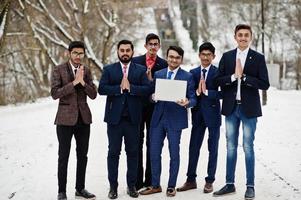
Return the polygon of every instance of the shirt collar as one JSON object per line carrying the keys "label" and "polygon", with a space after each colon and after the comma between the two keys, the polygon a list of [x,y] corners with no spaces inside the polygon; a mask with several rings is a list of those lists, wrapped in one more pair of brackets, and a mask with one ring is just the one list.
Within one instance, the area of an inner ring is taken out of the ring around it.
{"label": "shirt collar", "polygon": [[206,68],[201,65],[200,64],[201,70],[206,69],[208,73],[208,71],[209,71],[212,64],[211,64],[207,67]]}
{"label": "shirt collar", "polygon": [[127,66],[128,69],[131,63],[131,60],[129,63],[125,64],[120,61],[120,64],[123,69],[124,64],[125,65]]}
{"label": "shirt collar", "polygon": [[173,70],[170,70],[168,66],[167,70],[168,68],[167,73],[170,71],[172,71],[174,76],[176,75],[178,70],[179,70],[180,67],[177,68]]}
{"label": "shirt collar", "polygon": [[237,49],[237,54],[240,54],[247,55],[248,51],[249,51],[250,47],[249,47],[244,50],[243,51],[238,48]]}
{"label": "shirt collar", "polygon": [[153,57],[152,57],[146,53],[146,60],[150,60],[155,61],[157,57],[157,55]]}

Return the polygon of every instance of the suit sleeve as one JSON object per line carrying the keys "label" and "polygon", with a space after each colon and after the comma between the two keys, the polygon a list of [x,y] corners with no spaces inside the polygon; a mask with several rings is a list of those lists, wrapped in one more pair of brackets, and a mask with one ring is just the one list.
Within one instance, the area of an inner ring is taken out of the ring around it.
{"label": "suit sleeve", "polygon": [[121,95],[121,90],[120,85],[111,85],[110,82],[110,74],[108,68],[109,67],[105,67],[101,78],[99,82],[98,92],[100,95],[104,95],[115,96]]}
{"label": "suit sleeve", "polygon": [[88,98],[95,99],[97,95],[97,92],[95,84],[93,82],[91,72],[88,68],[85,68],[86,74],[87,72],[85,83],[86,83],[84,87],[84,88],[85,93],[90,97]]}
{"label": "suit sleeve", "polygon": [[150,93],[150,81],[148,79],[146,74],[144,70],[141,70],[140,76],[141,84],[142,85],[138,85],[132,84],[130,82],[130,95],[143,96],[148,96]]}
{"label": "suit sleeve", "polygon": [[231,86],[233,84],[237,84],[237,81],[232,82],[231,79],[231,75],[233,74],[227,75],[225,71],[226,66],[224,65],[226,65],[225,60],[225,55],[224,53],[219,63],[218,71],[217,75],[215,79],[215,85],[218,86],[224,87],[227,86]]}
{"label": "suit sleeve", "polygon": [[73,83],[71,82],[63,86],[62,87],[62,83],[61,76],[58,65],[53,69],[51,77],[51,95],[54,100],[60,98],[61,98],[70,94],[75,93],[75,89]]}
{"label": "suit sleeve", "polygon": [[247,86],[250,87],[263,90],[267,90],[268,89],[270,85],[269,83],[268,72],[264,56],[262,56],[260,57],[259,68],[259,72],[257,77],[251,76],[247,74],[246,73],[245,81],[242,81],[242,84]]}

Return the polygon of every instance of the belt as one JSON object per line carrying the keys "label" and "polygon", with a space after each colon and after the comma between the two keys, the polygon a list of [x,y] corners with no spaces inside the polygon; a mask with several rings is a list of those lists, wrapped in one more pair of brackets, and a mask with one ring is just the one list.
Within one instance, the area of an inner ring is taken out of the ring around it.
{"label": "belt", "polygon": [[241,100],[235,100],[235,103],[238,105],[242,104]]}

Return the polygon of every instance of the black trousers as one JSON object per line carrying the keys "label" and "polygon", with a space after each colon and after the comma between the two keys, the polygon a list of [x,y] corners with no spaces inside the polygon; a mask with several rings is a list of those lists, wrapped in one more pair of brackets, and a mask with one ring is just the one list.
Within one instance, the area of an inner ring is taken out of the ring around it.
{"label": "black trousers", "polygon": [[77,165],[76,176],[76,190],[80,190],[85,188],[85,179],[87,160],[87,156],[89,144],[90,130],[90,125],[82,124],[81,125],[69,126],[57,125],[57,136],[59,144],[58,157],[59,155],[58,162],[58,188],[59,186],[58,192],[66,192],[67,176],[68,162],[70,151],[72,136],[74,135],[76,142]]}
{"label": "black trousers", "polygon": [[109,145],[109,149],[107,159],[108,177],[111,188],[117,189],[118,185],[118,174],[119,158],[121,150],[122,144],[122,138],[124,138],[125,148],[126,153],[127,157],[127,183],[128,187],[134,187],[136,183],[137,175],[138,152],[139,132],[139,124],[132,124],[129,119],[123,117],[118,125],[113,125],[107,124],[107,132]]}
{"label": "black trousers", "polygon": [[[152,184],[151,166],[150,155],[150,149],[149,151],[150,143],[149,135],[150,131],[150,124],[154,107],[153,105],[149,105],[145,107],[144,106],[143,111],[142,120],[140,126],[139,144],[138,155],[138,170],[136,188],[139,189],[144,187],[145,186],[151,186]],[[144,177],[143,156],[143,153],[144,137],[146,140],[146,157],[145,176],[145,180]],[[146,132],[144,132],[145,127],[146,128]]]}

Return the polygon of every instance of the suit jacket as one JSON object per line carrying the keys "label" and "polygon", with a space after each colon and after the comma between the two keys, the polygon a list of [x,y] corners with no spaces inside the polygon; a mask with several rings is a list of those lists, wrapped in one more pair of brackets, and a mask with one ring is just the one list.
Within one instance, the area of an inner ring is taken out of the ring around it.
{"label": "suit jacket", "polygon": [[104,69],[102,76],[99,83],[98,93],[101,95],[107,95],[105,113],[104,121],[110,124],[115,125],[119,123],[121,118],[125,101],[128,105],[129,116],[133,124],[139,124],[141,119],[142,109],[142,97],[150,94],[150,84],[148,80],[146,75],[146,71],[145,67],[135,63],[131,62],[128,73],[128,79],[130,83],[130,91],[127,93],[121,93],[120,85],[123,77],[123,71],[122,73],[120,62],[118,62],[113,64],[107,65]]}
{"label": "suit jacket", "polygon": [[[151,127],[156,127],[160,121],[161,118],[163,114],[167,118],[169,127],[174,130],[180,130],[184,129],[188,127],[188,123],[187,108],[181,106],[174,102],[161,101],[157,101],[155,104],[154,112],[153,113],[151,123]],[[179,68],[176,75],[174,79],[177,80],[183,80],[187,81],[187,86],[186,97],[188,98],[189,102],[188,108],[196,105],[196,100],[194,86],[194,81],[191,73],[185,71],[180,68]],[[160,78],[161,79],[166,79],[167,72],[167,68],[165,68],[155,73],[154,80],[152,87],[152,92],[156,91],[155,90],[156,79]]]}
{"label": "suit jacket", "polygon": [[[151,70],[152,77],[154,78],[154,74],[155,72],[168,67],[167,61],[163,59],[158,56],[157,55],[153,68]],[[146,54],[132,58],[132,62],[142,65],[146,68],[147,68],[146,61]],[[151,98],[149,97],[145,97],[143,101],[143,105],[145,106],[149,106],[153,107],[153,103],[149,100]]]}
{"label": "suit jacket", "polygon": [[72,126],[76,124],[80,113],[82,119],[85,124],[92,124],[92,119],[91,112],[87,103],[87,96],[92,99],[95,99],[97,95],[96,86],[93,84],[92,77],[90,70],[86,67],[84,67],[84,75],[85,87],[80,84],[74,86],[72,82],[74,79],[72,68],[69,61],[65,63],[54,67],[51,78],[51,95],[53,99],[59,99],[59,103],[57,112],[55,120],[55,124],[60,125]]}
{"label": "suit jacket", "polygon": [[[202,94],[198,96],[196,94],[197,101],[196,106],[191,109],[192,113],[192,124],[195,126],[200,126],[200,123],[204,122],[206,127],[219,127],[221,124],[221,116],[220,103],[219,99],[221,99],[221,92],[218,91],[218,87],[214,84],[214,80],[216,76],[218,71],[217,67],[211,65],[207,75],[206,82],[206,87],[208,91],[208,95],[207,96],[202,93]],[[195,84],[194,91],[196,91],[198,87],[198,84],[201,78],[201,72],[202,74],[201,67],[199,66],[189,71],[192,73]]]}
{"label": "suit jacket", "polygon": [[[264,55],[261,54],[249,48],[243,72],[246,75],[244,80],[241,81],[241,103],[242,110],[247,117],[257,117],[262,116],[261,104],[260,102],[259,89],[263,90],[267,90],[270,86],[268,77],[268,73]],[[231,114],[235,106],[236,95],[237,91],[237,81],[231,82],[231,75],[235,73],[236,55],[237,49],[234,49],[223,54],[219,64],[218,74],[216,82],[221,87],[223,94],[222,114],[226,116]]]}

